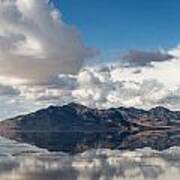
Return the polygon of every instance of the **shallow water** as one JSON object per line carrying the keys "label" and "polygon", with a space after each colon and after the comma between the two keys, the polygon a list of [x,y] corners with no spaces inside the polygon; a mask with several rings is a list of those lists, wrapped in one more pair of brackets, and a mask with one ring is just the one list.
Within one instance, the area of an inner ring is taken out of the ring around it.
{"label": "shallow water", "polygon": [[162,151],[155,151],[149,148],[147,148],[131,151],[110,150],[104,149],[91,150],[74,155],[69,155],[61,152],[55,153],[49,152],[46,150],[25,144],[15,143],[17,142],[1,138],[0,141],[0,180],[97,180],[134,180],[145,180],[143,179],[152,180],[179,180],[180,174],[180,147],[175,147]]}

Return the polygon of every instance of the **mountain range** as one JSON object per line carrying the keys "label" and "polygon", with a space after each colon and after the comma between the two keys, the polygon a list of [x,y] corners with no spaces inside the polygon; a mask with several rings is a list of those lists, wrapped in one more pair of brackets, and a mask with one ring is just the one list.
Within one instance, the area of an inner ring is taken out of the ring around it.
{"label": "mountain range", "polygon": [[163,107],[157,107],[147,110],[138,109],[133,107],[127,108],[123,107],[106,109],[94,109],[75,103],[71,103],[60,107],[58,106],[51,106],[45,109],[42,109],[30,114],[18,116],[13,118],[4,120],[0,122],[0,135],[10,139],[35,145],[42,148],[45,148],[51,151],[62,151],[72,153],[81,152],[88,149],[97,148],[126,149],[132,149],[146,147],[150,147],[154,149],[162,150],[174,146],[180,145],[180,111],[172,111]]}

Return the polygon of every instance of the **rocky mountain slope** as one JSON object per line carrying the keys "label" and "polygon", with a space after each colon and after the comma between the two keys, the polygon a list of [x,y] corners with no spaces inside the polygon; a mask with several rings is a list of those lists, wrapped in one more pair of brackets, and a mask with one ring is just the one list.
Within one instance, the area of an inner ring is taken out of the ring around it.
{"label": "rocky mountain slope", "polygon": [[171,111],[163,107],[157,107],[147,111],[130,107],[132,108],[126,108],[122,107],[118,108],[113,108],[105,110],[92,109],[79,104],[71,103],[72,104],[65,105],[61,107],[51,106],[46,109],[39,110],[39,111],[22,116],[20,116],[0,122],[0,135],[11,139],[36,145],[53,151],[78,152],[91,148],[131,149],[148,146],[152,147],[155,149],[164,149],[171,146],[180,145],[180,111]]}

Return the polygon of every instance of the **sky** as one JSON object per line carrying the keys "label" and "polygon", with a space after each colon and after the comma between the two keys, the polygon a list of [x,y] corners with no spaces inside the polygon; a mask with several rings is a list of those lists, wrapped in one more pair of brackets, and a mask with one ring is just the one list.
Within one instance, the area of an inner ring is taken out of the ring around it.
{"label": "sky", "polygon": [[180,7],[180,1],[176,0],[168,1],[170,0],[153,0],[149,1],[141,0],[105,0],[101,1],[93,0],[56,0],[57,4],[56,5],[63,13],[63,18],[66,22],[70,24],[74,24],[79,30],[83,38],[88,45],[94,46],[99,48],[108,50],[111,49],[126,49],[139,48],[143,49],[168,48],[174,46],[179,42],[178,39],[180,39],[179,28],[179,23],[180,15],[179,11]]}
{"label": "sky", "polygon": [[149,109],[156,106],[163,106],[175,110],[180,110],[180,70],[180,45],[179,12],[180,5],[180,1],[154,0],[149,1],[139,0],[105,0],[101,1],[89,0],[45,0],[0,0],[0,115],[0,119],[26,113],[52,105],[63,105],[71,102],[75,102],[83,104],[93,108],[106,108],[123,106],[128,107],[134,106],[138,108]]}

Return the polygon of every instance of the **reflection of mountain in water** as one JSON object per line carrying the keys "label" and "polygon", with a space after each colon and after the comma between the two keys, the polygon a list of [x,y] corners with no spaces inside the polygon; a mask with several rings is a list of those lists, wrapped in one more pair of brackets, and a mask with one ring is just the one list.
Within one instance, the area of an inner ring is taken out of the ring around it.
{"label": "reflection of mountain in water", "polygon": [[61,151],[70,153],[74,154],[75,153],[82,152],[89,149],[96,148],[125,149],[130,149],[132,150],[136,148],[142,148],[148,146],[154,148],[152,149],[157,149],[162,150],[176,145],[180,145],[180,138],[176,135],[180,132],[176,132],[156,131],[158,132],[150,131],[143,131],[145,132],[140,132],[136,134],[120,133],[116,132],[102,133],[89,133],[77,132],[69,133],[71,132],[63,133],[16,133],[15,139],[21,142],[25,142],[31,144],[33,144],[41,148],[45,148],[51,151]]}
{"label": "reflection of mountain in water", "polygon": [[62,151],[72,153],[82,152],[89,149],[96,148],[125,149],[129,149],[142,148],[146,146],[152,147],[154,149],[162,150],[176,145],[180,145],[180,112],[178,111],[174,112],[162,107],[154,108],[148,111],[131,108],[114,108],[106,110],[91,109],[81,105],[72,103],[61,107],[51,107],[26,115],[17,117],[0,122],[0,134],[10,139],[13,139],[21,142],[25,142],[31,144],[53,151]]}
{"label": "reflection of mountain in water", "polygon": [[118,180],[116,179],[131,180],[148,180],[146,179],[155,180],[179,180],[180,174],[180,149],[175,147],[166,151],[160,152],[149,149],[136,150],[131,152],[129,151],[122,151],[99,150],[93,150],[89,151],[73,156],[69,156],[65,154],[43,154],[37,155],[19,156],[13,158],[7,157],[6,161],[0,161],[0,167],[4,167],[5,170],[0,173],[0,179],[5,180],[31,180],[33,179],[42,180],[100,180],[104,179],[107,180],[111,179]]}

